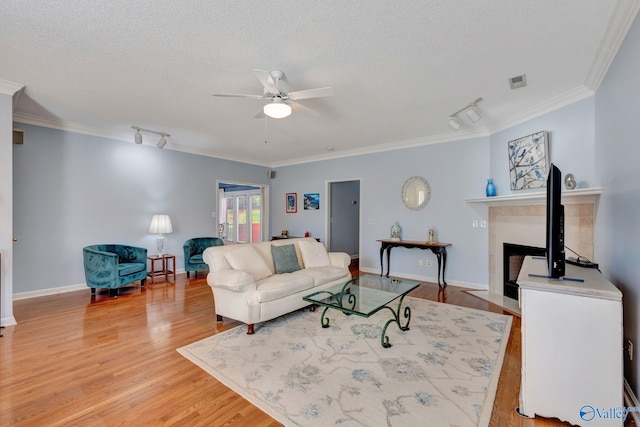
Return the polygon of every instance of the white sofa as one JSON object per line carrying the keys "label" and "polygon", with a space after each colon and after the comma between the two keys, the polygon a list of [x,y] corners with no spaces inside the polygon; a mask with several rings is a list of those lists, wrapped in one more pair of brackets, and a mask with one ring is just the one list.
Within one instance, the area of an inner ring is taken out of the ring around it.
{"label": "white sofa", "polygon": [[324,245],[312,238],[293,238],[267,242],[240,244],[210,247],[204,251],[203,258],[209,267],[207,281],[213,290],[217,320],[222,321],[222,315],[248,324],[248,334],[253,334],[255,323],[264,322],[308,305],[302,297],[315,291],[322,290],[337,284],[342,284],[351,279],[349,268],[351,260],[348,254],[339,252],[328,253]]}

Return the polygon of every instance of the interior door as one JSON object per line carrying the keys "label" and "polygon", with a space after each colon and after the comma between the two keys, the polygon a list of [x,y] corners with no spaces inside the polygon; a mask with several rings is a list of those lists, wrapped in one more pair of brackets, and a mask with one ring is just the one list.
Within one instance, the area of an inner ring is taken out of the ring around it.
{"label": "interior door", "polygon": [[360,221],[360,180],[347,181],[331,182],[329,186],[329,250],[336,252],[345,252],[353,258],[359,257]]}

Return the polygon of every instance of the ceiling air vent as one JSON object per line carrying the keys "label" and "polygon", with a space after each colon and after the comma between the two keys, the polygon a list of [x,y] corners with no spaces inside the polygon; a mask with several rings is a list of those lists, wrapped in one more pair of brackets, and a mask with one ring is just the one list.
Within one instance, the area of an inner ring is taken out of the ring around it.
{"label": "ceiling air vent", "polygon": [[509,83],[512,90],[527,86],[526,79],[526,74],[509,78]]}

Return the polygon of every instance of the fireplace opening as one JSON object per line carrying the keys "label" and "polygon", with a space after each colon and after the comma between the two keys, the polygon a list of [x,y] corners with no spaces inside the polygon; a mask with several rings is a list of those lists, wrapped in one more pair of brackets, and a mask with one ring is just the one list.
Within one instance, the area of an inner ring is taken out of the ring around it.
{"label": "fireplace opening", "polygon": [[517,279],[525,257],[528,256],[545,256],[546,252],[545,248],[536,247],[507,243],[503,243],[503,276],[504,286],[503,290],[504,296],[517,300],[518,300],[518,288]]}

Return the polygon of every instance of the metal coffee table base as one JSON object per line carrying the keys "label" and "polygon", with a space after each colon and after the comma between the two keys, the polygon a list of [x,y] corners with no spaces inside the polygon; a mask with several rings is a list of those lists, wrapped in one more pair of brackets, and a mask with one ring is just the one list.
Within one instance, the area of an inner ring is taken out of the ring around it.
{"label": "metal coffee table base", "polygon": [[[396,323],[401,331],[406,331],[410,329],[409,325],[411,318],[411,310],[409,306],[405,306],[403,310],[401,310],[403,301],[405,295],[401,295],[396,311],[387,305],[380,307],[376,312],[383,309],[387,309],[393,314],[393,318],[387,321],[382,331],[380,339],[381,339],[381,344],[383,348],[388,348],[392,346],[389,342],[389,338],[386,334],[387,328],[392,323]],[[342,311],[340,308],[325,306],[321,316],[321,324],[324,329],[330,327],[330,319],[324,315],[331,308]],[[401,320],[401,311],[403,311],[402,318],[406,319],[406,324],[402,325]],[[344,315],[349,315],[354,314],[351,312],[343,311]]]}

